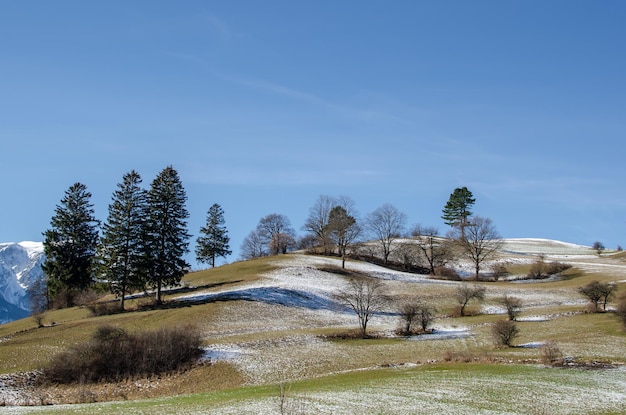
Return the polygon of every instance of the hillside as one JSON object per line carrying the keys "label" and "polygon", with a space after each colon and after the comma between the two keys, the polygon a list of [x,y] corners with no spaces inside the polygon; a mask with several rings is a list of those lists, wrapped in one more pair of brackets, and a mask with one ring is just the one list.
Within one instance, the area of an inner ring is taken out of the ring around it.
{"label": "hillside", "polygon": [[[497,260],[522,273],[541,255],[548,261],[556,260],[574,265],[563,277],[539,281],[470,282],[487,288],[485,303],[470,303],[471,317],[453,317],[455,292],[461,282],[429,279],[426,275],[404,273],[357,261],[348,261],[346,267],[351,275],[364,275],[382,282],[385,294],[397,300],[418,297],[437,306],[437,316],[431,333],[405,338],[394,333],[401,323],[393,305],[374,316],[368,329],[376,338],[352,339],[345,335],[357,329],[357,318],[353,312],[338,302],[335,295],[347,286],[350,276],[340,270],[340,261],[335,258],[293,254],[236,263],[186,275],[182,289],[169,292],[165,308],[156,309],[149,307],[111,316],[91,317],[88,309],[50,311],[43,322],[48,326],[39,330],[29,318],[0,326],[0,373],[8,374],[40,368],[53,354],[89,337],[99,325],[110,324],[137,331],[168,325],[195,324],[203,334],[206,360],[210,362],[186,373],[151,380],[110,385],[51,388],[40,390],[11,386],[8,376],[0,400],[9,404],[79,402],[85,399],[86,387],[91,401],[148,399],[141,403],[143,413],[180,413],[206,413],[210,408],[213,413],[414,413],[421,410],[427,413],[618,413],[626,411],[625,333],[611,313],[587,314],[587,303],[576,289],[595,279],[617,282],[622,290],[626,279],[626,261],[612,254],[598,256],[590,248],[554,241],[530,239],[507,239]],[[499,300],[504,294],[521,298],[523,305],[519,319],[520,335],[511,348],[495,348],[490,335],[491,324],[506,317]],[[554,341],[575,366],[594,364],[600,370],[554,369],[540,365],[541,345]],[[51,407],[37,413],[70,413],[71,408],[89,412],[128,413],[138,410],[130,403],[116,407],[105,404]],[[2,413],[28,413],[26,407]],[[145,299],[135,298],[130,305],[140,305]],[[150,399],[171,395],[165,402]]]}

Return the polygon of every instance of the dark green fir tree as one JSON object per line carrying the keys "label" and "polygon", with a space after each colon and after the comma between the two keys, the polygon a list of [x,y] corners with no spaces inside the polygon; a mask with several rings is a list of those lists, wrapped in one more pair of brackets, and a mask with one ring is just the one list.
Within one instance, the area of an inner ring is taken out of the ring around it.
{"label": "dark green fir tree", "polygon": [[46,258],[42,268],[46,276],[48,293],[53,303],[61,307],[68,307],[73,305],[77,294],[89,288],[95,280],[95,259],[98,242],[98,233],[99,221],[95,218],[93,205],[90,200],[91,194],[85,185],[78,182],[69,187],[59,205],[56,206],[55,213],[51,220],[51,228],[43,233],[44,239],[44,253]]}
{"label": "dark green fir tree", "polygon": [[146,214],[147,219],[144,236],[144,265],[149,284],[156,289],[156,304],[162,304],[162,290],[164,286],[178,285],[182,277],[189,269],[189,264],[185,261],[184,256],[188,251],[189,240],[190,236],[187,231],[187,219],[189,214],[185,206],[187,199],[186,193],[178,174],[172,166],[168,166],[155,178],[147,195]]}
{"label": "dark green fir tree", "polygon": [[475,201],[471,192],[465,187],[461,188],[456,188],[451,195],[443,210],[442,218],[445,224],[454,227],[459,227],[463,236],[464,234],[464,229],[468,222],[468,218],[472,215],[470,208],[474,205]]}
{"label": "dark green fir tree", "polygon": [[209,208],[205,226],[200,228],[201,236],[198,237],[196,243],[196,257],[198,262],[209,263],[214,267],[216,257],[226,257],[232,253],[229,244],[230,238],[226,227],[225,226],[224,212],[220,205],[216,203]]}
{"label": "dark green fir tree", "polygon": [[146,282],[143,273],[143,234],[145,222],[146,200],[146,191],[140,187],[142,180],[140,174],[133,170],[123,176],[123,181],[117,185],[117,189],[113,194],[111,203],[108,208],[108,217],[103,227],[103,234],[101,240],[99,255],[103,275],[109,283],[112,292],[120,298],[120,309],[124,311],[124,303],[125,295],[137,288],[142,288]]}

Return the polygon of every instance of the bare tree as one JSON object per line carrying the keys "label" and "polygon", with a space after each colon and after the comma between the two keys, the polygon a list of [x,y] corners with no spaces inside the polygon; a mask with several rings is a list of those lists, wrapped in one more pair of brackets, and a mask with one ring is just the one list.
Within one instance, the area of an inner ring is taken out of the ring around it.
{"label": "bare tree", "polygon": [[617,289],[617,285],[613,283],[604,283],[597,281],[593,281],[588,284],[584,286],[579,288],[579,292],[583,295],[587,297],[591,303],[594,311],[597,312],[599,311],[599,303],[602,302],[603,306],[603,311],[606,311],[606,305]]}
{"label": "bare tree", "polygon": [[500,299],[500,303],[506,308],[508,317],[510,321],[515,321],[517,317],[521,310],[522,304],[522,300],[516,297],[505,295]]}
{"label": "bare tree", "polygon": [[263,238],[269,249],[270,255],[275,255],[286,252],[295,246],[295,233],[288,218],[285,215],[273,213],[261,218],[256,229],[259,235]]}
{"label": "bare tree", "polygon": [[357,315],[359,322],[360,333],[363,338],[367,338],[367,325],[374,313],[386,305],[387,299],[383,292],[383,286],[379,280],[368,278],[351,279],[348,287],[340,292],[336,295],[337,300],[342,304],[352,309]]}
{"label": "bare tree", "polygon": [[473,299],[479,301],[483,301],[485,297],[486,288],[481,286],[471,286],[467,284],[463,284],[458,287],[456,294],[456,300],[459,305],[459,312],[460,316],[465,316],[465,309],[468,303]]}
{"label": "bare tree", "polygon": [[402,333],[406,335],[412,334],[412,330],[413,326],[417,321],[418,314],[419,308],[418,304],[412,301],[408,301],[400,304],[398,309],[398,313],[402,322],[403,326]]}
{"label": "bare tree", "polygon": [[255,229],[248,234],[244,239],[241,245],[240,250],[240,255],[242,259],[252,259],[262,257],[268,255],[267,242],[259,232],[259,231]]}
{"label": "bare tree", "polygon": [[477,216],[471,218],[464,227],[463,231],[458,227],[452,232],[452,236],[465,256],[472,261],[475,269],[475,276],[478,280],[481,265],[484,261],[493,257],[501,247],[503,242],[495,227],[490,219]]}
{"label": "bare tree", "polygon": [[510,320],[500,320],[495,322],[492,326],[491,331],[494,341],[497,346],[503,346],[510,347],[514,338],[518,336],[519,330],[515,322]]}
{"label": "bare tree", "polygon": [[366,219],[366,227],[377,241],[382,249],[384,264],[388,263],[389,256],[394,247],[394,242],[402,235],[407,219],[406,215],[391,204],[384,204],[369,214]]}
{"label": "bare tree", "polygon": [[415,243],[420,251],[428,266],[430,275],[434,275],[437,267],[445,267],[454,257],[453,247],[451,243],[448,239],[440,238],[438,229],[434,227],[424,227],[418,224],[413,229],[411,234],[415,239]]}
{"label": "bare tree", "polygon": [[329,237],[328,221],[330,213],[333,207],[337,206],[337,201],[332,197],[325,195],[320,195],[315,203],[309,210],[309,215],[303,226],[303,230],[304,230],[315,236],[320,246],[323,247],[324,253],[326,255],[330,254],[331,244]]}
{"label": "bare tree", "polygon": [[602,242],[598,241],[595,241],[592,247],[592,249],[596,250],[597,254],[600,255],[605,249],[605,247]]}
{"label": "bare tree", "polygon": [[411,241],[398,243],[394,252],[392,256],[393,260],[399,262],[402,266],[405,271],[411,271],[411,269],[420,265],[420,252],[415,243]]}

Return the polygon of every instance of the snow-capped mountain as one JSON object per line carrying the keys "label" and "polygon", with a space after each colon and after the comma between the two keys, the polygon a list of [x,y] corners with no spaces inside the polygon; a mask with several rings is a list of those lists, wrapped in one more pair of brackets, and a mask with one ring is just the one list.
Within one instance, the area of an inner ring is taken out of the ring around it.
{"label": "snow-capped mountain", "polygon": [[43,244],[39,242],[21,242],[19,243],[0,243],[0,324],[28,316],[30,305],[26,290],[35,281],[43,279],[43,272],[41,266],[44,260]]}

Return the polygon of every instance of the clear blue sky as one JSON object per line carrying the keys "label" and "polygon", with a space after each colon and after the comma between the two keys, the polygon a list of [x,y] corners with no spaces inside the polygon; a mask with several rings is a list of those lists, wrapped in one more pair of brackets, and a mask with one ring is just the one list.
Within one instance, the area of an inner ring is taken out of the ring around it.
{"label": "clear blue sky", "polygon": [[474,213],[491,218],[503,237],[545,237],[583,244],[601,241],[610,248],[626,244],[625,142],[626,124],[626,2],[620,1],[254,1],[0,1],[0,175],[2,182],[0,209],[0,241],[40,240],[65,190],[76,181],[86,184],[92,194],[97,216],[104,221],[111,195],[124,174],[134,168],[142,175],[146,188],[162,168],[171,165],[178,171],[187,192],[192,251],[209,207],[216,202],[224,208],[235,260],[243,238],[269,213],[286,214],[298,232],[318,195],[351,196],[363,216],[386,202],[408,214],[410,224],[436,225],[445,234],[440,212],[454,188],[467,185],[477,200]]}

